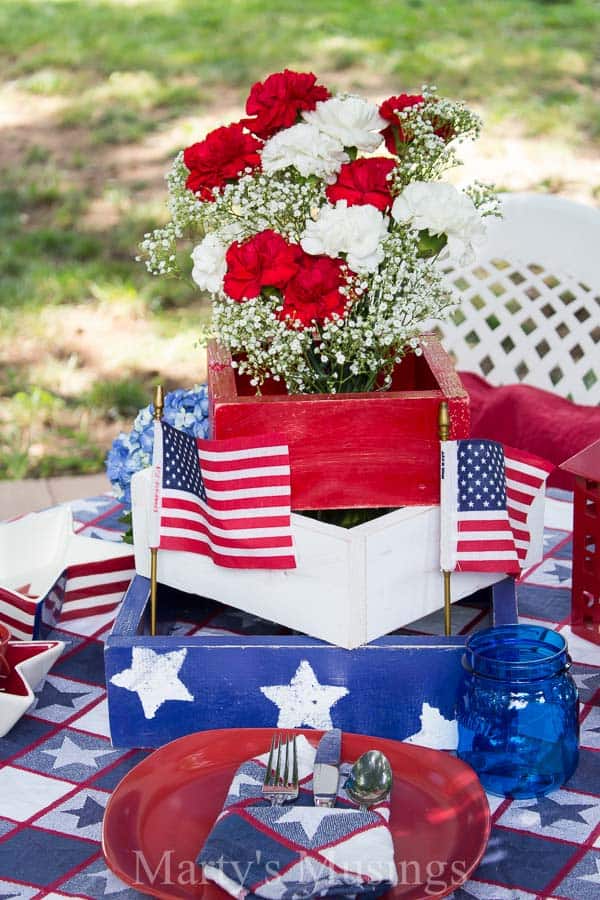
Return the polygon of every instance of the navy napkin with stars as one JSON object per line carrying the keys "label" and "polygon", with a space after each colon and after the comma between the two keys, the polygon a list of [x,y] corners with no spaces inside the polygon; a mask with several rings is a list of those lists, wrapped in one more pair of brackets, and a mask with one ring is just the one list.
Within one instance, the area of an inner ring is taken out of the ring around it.
{"label": "navy napkin with stars", "polygon": [[351,765],[341,764],[336,808],[315,807],[313,803],[312,780],[315,750],[304,736],[297,736],[300,793],[296,801],[275,807],[262,798],[262,787],[268,757],[267,753],[244,762],[235,773],[224,806],[197,859],[205,875],[234,897],[291,898],[307,898],[321,896],[380,895],[397,884],[393,842],[389,828],[390,805],[387,800],[367,811],[360,811],[346,796],[343,787]]}

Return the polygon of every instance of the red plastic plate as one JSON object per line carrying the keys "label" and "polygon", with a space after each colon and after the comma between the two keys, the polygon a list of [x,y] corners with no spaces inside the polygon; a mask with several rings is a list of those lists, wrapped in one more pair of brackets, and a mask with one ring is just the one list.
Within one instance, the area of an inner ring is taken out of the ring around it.
{"label": "red plastic plate", "polygon": [[[118,785],[107,804],[103,827],[103,850],[108,865],[124,882],[147,894],[167,900],[190,897],[221,900],[227,895],[213,883],[203,882],[202,872],[194,861],[219,812],[234,772],[242,761],[267,751],[272,733],[270,729],[232,729],[201,732],[186,736],[158,749],[129,772]],[[404,900],[445,897],[465,881],[481,859],[487,843],[490,827],[489,806],[474,770],[448,754],[386,739],[343,733],[342,758],[351,762],[369,748],[381,749],[389,758],[394,774],[391,825],[400,884],[386,896]],[[322,732],[300,730],[315,746]]]}

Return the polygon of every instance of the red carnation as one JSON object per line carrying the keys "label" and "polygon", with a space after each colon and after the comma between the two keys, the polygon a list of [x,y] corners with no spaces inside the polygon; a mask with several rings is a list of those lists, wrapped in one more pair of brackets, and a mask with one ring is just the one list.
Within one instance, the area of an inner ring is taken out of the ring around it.
{"label": "red carnation", "polygon": [[297,272],[284,290],[283,310],[280,314],[281,318],[289,317],[299,321],[305,326],[309,326],[315,322],[321,323],[335,312],[342,316],[347,300],[339,291],[344,282],[342,271],[342,261],[324,256],[312,256],[303,252],[299,260],[300,265]]}
{"label": "red carnation", "polygon": [[296,123],[299,112],[303,110],[314,110],[318,101],[329,99],[330,93],[324,86],[316,84],[316,76],[311,73],[298,73],[286,69],[281,73],[270,74],[263,82],[258,82],[253,85],[246,103],[246,113],[253,118],[241,120],[253,133],[264,139],[268,138],[280,129],[287,128]]}
{"label": "red carnation", "polygon": [[224,279],[224,289],[226,294],[233,299],[238,301],[259,296],[263,287],[283,289],[298,270],[298,257],[302,251],[298,245],[289,245],[282,236],[271,230],[266,230],[255,235],[243,243],[235,242],[228,248],[226,255],[227,270]]}
{"label": "red carnation", "polygon": [[391,97],[382,103],[379,109],[380,115],[391,124],[382,132],[388,151],[394,154],[398,154],[398,148],[397,144],[408,143],[413,139],[409,132],[404,132],[402,122],[397,113],[398,112],[425,101],[422,95],[414,95],[402,94],[400,95]]}
{"label": "red carnation", "polygon": [[342,165],[339,174],[335,183],[327,187],[326,194],[331,203],[335,204],[339,200],[346,200],[349,205],[358,205],[371,204],[383,212],[392,205],[391,187],[386,177],[396,165],[396,161],[390,158],[378,157],[373,158],[361,159]]}
{"label": "red carnation", "polygon": [[245,133],[241,122],[225,127],[220,127],[209,133],[204,140],[184,149],[184,163],[190,171],[186,184],[189,189],[199,194],[202,200],[209,201],[215,199],[211,189],[216,187],[221,188],[229,181],[237,178],[248,167],[254,169],[261,165],[259,152],[263,143],[253,136]]}

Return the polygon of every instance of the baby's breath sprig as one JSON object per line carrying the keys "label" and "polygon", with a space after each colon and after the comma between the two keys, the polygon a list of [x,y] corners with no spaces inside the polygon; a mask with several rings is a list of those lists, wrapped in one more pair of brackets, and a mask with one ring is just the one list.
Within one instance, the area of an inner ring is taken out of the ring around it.
{"label": "baby's breath sprig", "polygon": [[397,112],[403,129],[411,138],[400,147],[398,163],[393,175],[395,193],[399,193],[403,187],[414,181],[436,181],[449,169],[463,164],[456,153],[457,145],[467,140],[476,140],[480,133],[482,124],[480,117],[461,102],[438,97],[436,87],[424,85],[421,91],[424,101]]}
{"label": "baby's breath sprig", "polygon": [[225,229],[236,225],[241,239],[270,228],[293,242],[298,241],[312,210],[320,208],[325,201],[324,185],[320,179],[304,178],[291,171],[284,170],[268,176],[259,172],[242,176],[237,183],[228,184],[213,203],[203,205],[201,222],[206,232]]}
{"label": "baby's breath sprig", "polygon": [[475,180],[471,185],[466,188],[464,192],[470,197],[482,217],[491,216],[499,217],[502,215],[501,210],[501,199],[496,192],[495,186],[483,183]]}

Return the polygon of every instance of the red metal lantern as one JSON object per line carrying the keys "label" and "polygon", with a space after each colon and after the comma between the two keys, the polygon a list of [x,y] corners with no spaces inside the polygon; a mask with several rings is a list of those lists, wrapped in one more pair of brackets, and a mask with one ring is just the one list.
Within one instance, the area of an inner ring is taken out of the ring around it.
{"label": "red metal lantern", "polygon": [[600,439],[561,464],[560,468],[575,476],[574,505],[573,559],[571,626],[574,633],[600,645]]}

